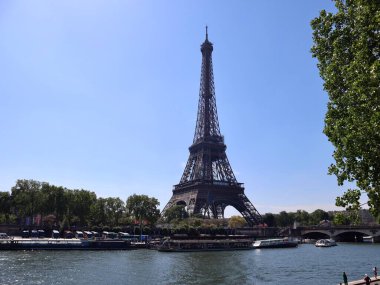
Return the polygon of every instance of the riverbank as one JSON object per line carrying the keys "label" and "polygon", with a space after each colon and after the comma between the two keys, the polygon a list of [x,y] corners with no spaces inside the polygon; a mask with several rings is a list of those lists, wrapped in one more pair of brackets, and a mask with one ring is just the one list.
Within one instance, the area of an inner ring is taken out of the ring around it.
{"label": "riverbank", "polygon": [[[364,275],[362,280],[360,280],[352,281],[348,282],[348,285],[364,285],[366,284],[364,280]],[[371,278],[370,276],[371,282],[370,284],[376,285],[380,285],[380,279],[379,277],[375,278],[373,275]],[[344,283],[340,283],[337,285],[344,285]]]}

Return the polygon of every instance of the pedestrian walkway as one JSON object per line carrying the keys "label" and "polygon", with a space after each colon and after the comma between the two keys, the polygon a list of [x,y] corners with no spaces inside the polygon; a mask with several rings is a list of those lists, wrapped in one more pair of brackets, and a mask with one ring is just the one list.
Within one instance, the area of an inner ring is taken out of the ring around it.
{"label": "pedestrian walkway", "polygon": [[[355,281],[352,281],[348,282],[348,285],[365,285],[364,276],[363,279]],[[380,285],[380,278],[378,275],[377,279],[373,276],[369,278],[371,278],[371,283],[369,284],[374,285]],[[339,285],[344,285],[344,283],[339,283]]]}

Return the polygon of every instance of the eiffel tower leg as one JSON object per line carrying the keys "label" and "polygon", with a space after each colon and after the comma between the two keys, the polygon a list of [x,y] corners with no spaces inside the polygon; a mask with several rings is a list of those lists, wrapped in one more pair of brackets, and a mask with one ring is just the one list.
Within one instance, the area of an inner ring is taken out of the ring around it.
{"label": "eiffel tower leg", "polygon": [[169,201],[164,208],[161,213],[161,217],[164,217],[166,211],[173,206],[175,201],[173,200],[175,200],[173,196]]}
{"label": "eiffel tower leg", "polygon": [[227,205],[223,203],[223,204],[220,205],[220,212],[218,213],[218,217],[222,219],[224,219],[224,212]]}
{"label": "eiffel tower leg", "polygon": [[210,204],[212,212],[212,217],[213,219],[217,219],[218,217],[218,205],[214,203],[213,202],[211,206]]}
{"label": "eiffel tower leg", "polygon": [[239,208],[237,208],[250,226],[257,225],[261,223],[262,223],[262,217],[244,193],[241,193],[238,195],[239,199]]}

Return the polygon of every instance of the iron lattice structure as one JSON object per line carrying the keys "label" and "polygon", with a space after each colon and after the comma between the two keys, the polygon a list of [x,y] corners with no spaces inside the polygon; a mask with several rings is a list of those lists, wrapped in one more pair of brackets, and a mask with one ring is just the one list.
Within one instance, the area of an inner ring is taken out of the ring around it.
{"label": "iron lattice structure", "polygon": [[224,138],[221,134],[218,119],[215,92],[213,73],[212,58],[213,45],[208,39],[207,26],[206,29],[206,38],[201,46],[202,58],[202,64],[197,119],[194,138],[192,144],[189,148],[190,154],[184,171],[179,184],[175,185],[173,191],[173,195],[161,214],[164,214],[166,210],[174,205],[184,205],[189,214],[199,214],[213,218],[224,218],[224,211],[226,207],[230,205],[237,209],[251,226],[256,225],[262,222],[262,217],[244,193],[244,188],[242,183],[238,183],[228,160],[226,153],[226,146],[224,142]]}

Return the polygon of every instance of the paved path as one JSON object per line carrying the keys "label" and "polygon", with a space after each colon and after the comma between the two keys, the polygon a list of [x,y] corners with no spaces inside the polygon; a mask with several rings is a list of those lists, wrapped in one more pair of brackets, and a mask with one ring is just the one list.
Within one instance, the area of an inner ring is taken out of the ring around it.
{"label": "paved path", "polygon": [[[348,285],[365,285],[364,277],[363,275],[363,279],[359,280],[353,281],[348,282]],[[380,285],[380,278],[378,275],[377,279],[373,276],[369,278],[371,278],[371,283],[369,284],[374,285]],[[344,285],[344,283],[339,283],[339,285]]]}

